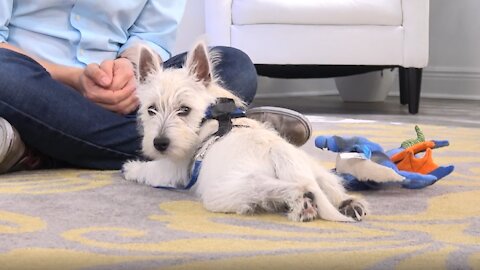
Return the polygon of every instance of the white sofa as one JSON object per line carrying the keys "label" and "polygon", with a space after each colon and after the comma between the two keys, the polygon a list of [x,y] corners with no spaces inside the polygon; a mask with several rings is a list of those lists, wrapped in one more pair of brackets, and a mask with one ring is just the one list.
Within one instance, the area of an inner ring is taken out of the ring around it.
{"label": "white sofa", "polygon": [[400,100],[402,104],[408,104],[410,113],[418,113],[422,70],[428,63],[429,0],[247,0],[205,0],[205,29],[211,45],[220,45],[236,47],[247,53],[256,65],[258,74],[273,77],[297,78],[341,76],[394,67],[400,67]]}

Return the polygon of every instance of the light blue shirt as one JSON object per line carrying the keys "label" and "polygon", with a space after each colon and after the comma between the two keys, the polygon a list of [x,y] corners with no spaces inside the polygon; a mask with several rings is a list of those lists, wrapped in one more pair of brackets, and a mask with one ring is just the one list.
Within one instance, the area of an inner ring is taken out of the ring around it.
{"label": "light blue shirt", "polygon": [[0,42],[7,42],[24,50],[29,53],[58,64],[82,67],[90,63],[100,63],[106,59],[114,59],[125,49],[140,40],[146,42],[155,49],[164,61],[171,57],[170,52],[175,40],[177,27],[183,14],[186,0],[0,0]]}

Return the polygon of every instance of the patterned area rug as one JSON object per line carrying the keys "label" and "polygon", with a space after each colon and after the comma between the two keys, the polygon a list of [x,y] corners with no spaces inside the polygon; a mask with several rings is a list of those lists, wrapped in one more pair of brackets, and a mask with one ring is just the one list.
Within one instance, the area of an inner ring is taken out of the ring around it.
{"label": "patterned area rug", "polygon": [[[232,214],[217,214],[206,212],[194,197],[188,193],[160,190],[123,181],[117,171],[59,170],[14,173],[0,177],[0,269],[480,269],[480,149],[478,129],[435,126],[421,126],[428,139],[450,140],[450,146],[434,150],[434,160],[441,165],[455,164],[456,168],[454,172],[434,185],[420,190],[393,189],[363,192],[359,194],[369,202],[372,212],[363,222],[352,224],[329,222],[318,220],[307,223],[293,223],[281,215],[240,216]],[[404,124],[339,120],[315,117],[314,121],[315,135],[362,135],[380,144],[386,149],[398,147],[401,141],[414,137],[414,125]],[[304,148],[328,168],[334,168],[335,154],[314,148],[312,139]]]}

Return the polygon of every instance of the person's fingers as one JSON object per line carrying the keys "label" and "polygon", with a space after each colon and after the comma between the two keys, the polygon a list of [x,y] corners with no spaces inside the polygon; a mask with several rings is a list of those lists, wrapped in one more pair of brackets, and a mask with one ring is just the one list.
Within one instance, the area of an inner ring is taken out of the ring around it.
{"label": "person's fingers", "polygon": [[95,63],[90,63],[85,69],[84,74],[91,80],[97,84],[103,87],[108,87],[111,83],[112,78],[108,76],[106,72],[101,69],[99,65]]}
{"label": "person's fingers", "polygon": [[127,114],[133,111],[138,108],[139,104],[139,100],[136,94],[136,81],[132,78],[122,90],[132,94],[118,104],[119,110],[116,111],[122,114]]}
{"label": "person's fingers", "polygon": [[127,114],[135,110],[139,105],[139,101],[136,95],[134,94],[133,94],[128,97],[120,102],[116,104],[109,104],[99,103],[97,104],[111,111],[122,114]]}
{"label": "person's fingers", "polygon": [[130,96],[132,94],[131,91],[123,90],[114,91],[110,90],[99,90],[101,91],[90,92],[88,97],[87,95],[87,99],[88,98],[94,102],[103,104],[108,105],[115,105],[119,103]]}
{"label": "person's fingers", "polygon": [[131,92],[135,94],[136,88],[136,81],[134,79],[130,79],[132,80],[129,80],[127,84],[121,89],[124,90]]}
{"label": "person's fingers", "polygon": [[139,101],[136,95],[133,95],[131,96],[117,105],[117,112],[121,114],[127,114],[135,110],[139,105]]}
{"label": "person's fingers", "polygon": [[[106,61],[100,66],[93,64],[89,65],[85,70],[82,81],[83,89],[82,93],[86,98],[108,110],[122,114],[127,114],[135,110],[138,106],[139,102],[135,92],[136,88],[136,81],[133,75],[133,71],[129,67],[130,62],[125,65],[119,64],[115,70],[113,67],[114,80],[121,81],[122,88],[114,89],[112,87],[115,83],[111,82],[110,87],[104,87],[96,83],[96,81],[103,76],[105,76],[112,65],[113,61],[110,62]],[[117,72],[117,76],[115,76],[115,72]]]}
{"label": "person's fingers", "polygon": [[110,80],[109,82],[109,86],[111,87],[114,77],[114,60],[104,60],[100,65],[100,69],[105,72]]}
{"label": "person's fingers", "polygon": [[109,104],[115,104],[114,100],[113,102],[114,91],[99,88],[94,90],[90,89],[90,90],[84,92],[84,96],[91,101],[95,103],[108,105]]}
{"label": "person's fingers", "polygon": [[135,79],[134,74],[133,67],[132,63],[128,60],[123,58],[120,58],[115,60],[113,68],[113,75],[114,79],[111,87],[109,88],[115,90],[124,88],[130,81]]}
{"label": "person's fingers", "polygon": [[108,105],[115,105],[123,101],[133,95],[135,95],[135,82],[130,82],[127,86],[122,89],[118,90],[108,90],[99,88],[98,90],[87,92],[87,98],[97,103],[100,103]]}
{"label": "person's fingers", "polygon": [[124,91],[127,93],[131,93],[129,96],[117,103],[117,107],[115,111],[122,114],[127,114],[131,112],[136,109],[139,105],[139,101],[135,91],[136,89],[136,84],[135,80],[130,80],[129,83],[120,91]]}

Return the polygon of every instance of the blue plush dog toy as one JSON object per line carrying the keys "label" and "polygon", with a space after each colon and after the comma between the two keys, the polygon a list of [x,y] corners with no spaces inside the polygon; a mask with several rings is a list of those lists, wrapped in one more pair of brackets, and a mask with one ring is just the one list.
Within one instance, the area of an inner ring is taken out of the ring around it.
{"label": "blue plush dog toy", "polygon": [[[433,184],[440,179],[451,173],[454,169],[454,165],[445,167],[435,165],[432,171],[424,172],[420,173],[413,170],[402,170],[391,160],[391,156],[406,150],[402,147],[385,152],[380,145],[360,136],[352,137],[326,136],[320,136],[315,139],[315,144],[318,148],[325,149],[338,153],[336,164],[335,173],[342,177],[344,186],[349,190],[357,190],[380,189],[393,186],[398,186],[409,189],[420,189]],[[444,147],[449,145],[448,141],[431,141],[432,148]],[[413,159],[417,159],[422,163],[421,159],[431,158],[431,155],[423,157],[414,156]],[[430,160],[430,165],[434,163]]]}

